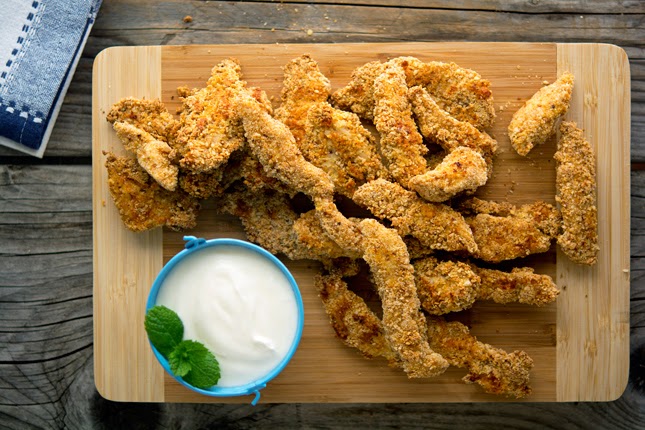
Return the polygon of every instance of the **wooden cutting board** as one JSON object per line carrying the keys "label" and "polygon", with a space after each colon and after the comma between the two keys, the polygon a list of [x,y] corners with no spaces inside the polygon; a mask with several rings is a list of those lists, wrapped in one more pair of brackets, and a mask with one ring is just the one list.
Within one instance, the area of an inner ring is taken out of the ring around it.
{"label": "wooden cutting board", "polygon": [[[167,376],[152,354],[143,328],[144,306],[151,284],[164,263],[182,248],[181,234],[160,230],[136,234],[123,227],[107,189],[104,151],[125,152],[105,118],[110,106],[123,97],[161,98],[173,113],[180,104],[175,91],[178,86],[203,87],[213,65],[232,55],[241,61],[244,77],[250,85],[263,88],[277,105],[282,82],[282,65],[305,52],[313,56],[336,89],[346,84],[353,69],[367,62],[408,54],[424,60],[452,61],[477,71],[492,84],[498,120],[490,131],[500,144],[493,179],[478,193],[485,198],[522,204],[541,199],[554,204],[554,140],[534,150],[527,159],[518,156],[511,147],[505,130],[514,111],[546,82],[569,70],[577,77],[568,118],[579,123],[597,153],[599,235],[600,249],[598,264],[592,268],[577,266],[555,250],[520,262],[552,276],[562,291],[556,303],[542,308],[481,302],[459,316],[480,340],[510,351],[522,348],[536,363],[531,375],[533,395],[523,401],[610,401],[620,396],[628,380],[629,352],[630,82],[628,61],[625,52],[616,46],[594,44],[459,43],[391,43],[385,44],[273,45],[221,45],[108,48],[98,55],[94,65],[93,91],[94,318],[95,383],[99,391],[107,400],[157,402],[250,402],[250,398],[219,399],[194,394]],[[305,306],[306,321],[301,345],[289,366],[262,392],[262,402],[460,402],[509,400],[483,393],[477,385],[463,384],[464,369],[451,369],[435,379],[410,380],[399,370],[389,368],[382,359],[367,360],[335,338],[311,281],[319,266],[314,261],[284,261],[298,280]],[[212,207],[206,203],[192,236],[245,238],[237,219],[215,215]]]}

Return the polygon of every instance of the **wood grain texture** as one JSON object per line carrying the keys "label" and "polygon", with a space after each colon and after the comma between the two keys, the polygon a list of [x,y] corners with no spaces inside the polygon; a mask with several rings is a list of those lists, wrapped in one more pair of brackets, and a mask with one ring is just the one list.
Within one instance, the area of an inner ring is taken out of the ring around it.
{"label": "wood grain texture", "polygon": [[575,121],[583,130],[595,153],[597,162],[599,239],[601,249],[597,265],[590,267],[574,264],[558,253],[556,283],[563,289],[558,301],[558,401],[588,400],[613,400],[621,395],[628,380],[629,292],[629,238],[627,234],[630,214],[629,191],[629,136],[630,101],[629,88],[630,78],[628,60],[623,50],[612,45],[562,44],[558,46],[558,73],[569,71],[577,76],[570,108],[566,115],[567,120]]}
{"label": "wood grain texture", "polygon": [[[527,159],[519,156],[511,149],[505,129],[513,112],[546,81],[552,82],[557,75],[556,46],[552,44],[440,44],[403,43],[397,44],[277,45],[219,45],[167,47],[161,51],[161,97],[172,113],[179,106],[175,88],[181,86],[198,87],[203,86],[214,63],[233,54],[241,62],[245,80],[251,85],[263,88],[272,99],[278,97],[282,84],[282,65],[304,52],[313,56],[336,88],[345,84],[354,68],[369,61],[403,55],[414,55],[423,60],[451,61],[476,70],[491,81],[499,116],[490,133],[499,140],[500,150],[495,162],[495,174],[478,195],[485,198],[522,204],[540,199],[553,202],[555,186],[553,157],[554,140],[535,151]],[[313,275],[319,270],[313,262],[286,262],[299,283],[305,304],[306,322],[301,346],[287,369],[263,391],[263,402],[383,402],[486,401],[503,400],[482,394],[476,386],[462,385],[459,375],[464,372],[453,369],[440,377],[427,380],[408,380],[402,372],[388,368],[383,362],[362,360],[354,351],[343,347],[334,337],[312,285]],[[524,349],[534,358],[533,384],[534,392],[530,399],[536,401],[607,399],[608,395],[618,396],[624,388],[628,358],[626,335],[612,336],[603,326],[592,323],[589,330],[603,337],[594,346],[595,354],[621,364],[609,367],[604,360],[600,366],[588,366],[577,353],[560,354],[556,363],[555,329],[560,337],[560,351],[569,339],[587,332],[585,328],[571,323],[561,331],[554,304],[540,309],[523,306],[504,306],[482,302],[464,315],[474,333],[482,340],[508,350]],[[590,294],[576,287],[584,284],[597,289],[612,266],[607,264],[593,270],[601,277],[588,280],[568,280],[566,301],[572,312],[557,313],[565,324],[571,314],[593,322],[597,309],[580,306]],[[201,214],[197,228],[188,233],[202,237],[244,237],[240,225],[229,218],[216,216],[208,210]],[[629,283],[614,284],[616,309],[609,308],[621,318],[608,329],[626,332]],[[624,156],[608,167],[620,170],[628,152],[627,139],[619,133],[610,133],[609,139],[596,142],[603,156],[617,150]],[[224,401],[192,394],[166,375],[164,392],[166,401]],[[109,320],[120,319],[124,307],[130,313],[144,305],[146,295],[140,294],[138,302],[116,299],[119,304],[109,311],[103,308],[102,297],[96,299],[96,309]],[[142,326],[136,324],[97,331],[97,339],[104,337],[120,339],[127,333],[145,339]],[[535,265],[540,273],[556,274],[554,254],[544,254],[521,264]],[[163,252],[166,258],[181,250],[181,234],[165,232]],[[97,248],[119,228],[119,219],[107,222],[108,230],[97,227],[95,241]],[[576,68],[580,81],[595,88],[603,88],[600,76]],[[591,384],[584,378],[574,378],[571,369],[579,367],[600,374]],[[99,85],[110,88],[119,78],[117,64],[117,70],[98,78]],[[129,379],[117,376],[111,382],[126,394],[132,385]],[[627,230],[619,227],[613,234],[625,247],[616,249],[626,254]],[[611,57],[601,56],[599,69],[618,67]],[[609,239],[601,240],[601,255],[613,255]],[[556,387],[572,387],[573,395],[557,397]],[[609,196],[601,193],[601,204],[611,208],[615,206]],[[98,135],[94,146],[97,151],[106,145],[104,135]],[[104,363],[112,353],[123,355],[123,351],[102,351]],[[588,117],[590,126],[599,127],[598,115]],[[128,75],[132,81],[150,78],[132,73]],[[616,126],[622,133],[628,122],[615,121]],[[566,369],[556,382],[556,368],[560,366]],[[614,83],[624,91],[628,85],[628,80]],[[146,351],[130,351],[131,361]],[[627,199],[628,188],[613,195]],[[140,284],[152,285],[154,274]],[[558,262],[558,268],[569,268],[574,265]],[[619,219],[629,216],[628,204]],[[605,89],[610,100],[614,97],[610,87]],[[574,50],[569,61],[578,61]],[[323,355],[327,358],[323,363],[318,358]],[[575,103],[585,105],[582,98]],[[103,371],[97,364],[96,373]]]}
{"label": "wood grain texture", "polygon": [[141,98],[158,98],[161,93],[161,50],[157,47],[141,48],[116,48],[103,51],[95,63],[93,87],[93,193],[94,249],[94,328],[95,378],[97,389],[104,397],[119,401],[158,401],[163,399],[162,371],[155,360],[146,337],[137,335],[143,328],[145,303],[151,282],[162,267],[162,234],[159,229],[135,235],[123,228],[120,218],[109,193],[103,151],[110,151],[118,155],[126,153],[105,117],[111,106],[122,98],[135,95]]}
{"label": "wood grain texture", "polygon": [[[617,402],[534,403],[511,404],[497,403],[445,404],[313,404],[241,405],[120,403],[102,399],[94,388],[92,349],[92,254],[91,189],[92,175],[90,166],[33,166],[5,165],[0,168],[0,230],[0,275],[0,332],[0,414],[3,428],[86,429],[137,428],[141,429],[206,428],[248,429],[262,427],[289,428],[412,428],[449,429],[459,426],[478,428],[505,425],[512,428],[541,429],[580,428],[633,429],[645,426],[644,374],[641,369],[645,359],[645,292],[642,281],[645,277],[642,243],[634,238],[643,235],[645,171],[632,172],[632,246],[631,277],[633,281],[631,311],[631,341],[632,361],[629,386]],[[50,245],[33,249],[37,241],[23,242],[23,230],[15,230],[21,219]],[[75,225],[76,241],[59,249],[55,240],[57,230]],[[53,340],[35,342],[31,348],[25,348],[24,331],[37,329],[48,335]],[[20,309],[29,313],[29,327],[8,317]],[[64,185],[70,198],[66,206],[54,191]],[[38,206],[31,214],[21,195],[28,195]],[[72,308],[87,318],[64,319]],[[56,316],[47,311],[52,303],[60,303]],[[48,354],[51,347],[60,348],[60,354]]]}
{"label": "wood grain texture", "polygon": [[[163,1],[106,0],[102,7],[66,97],[45,156],[90,156],[91,125],[91,84],[92,62],[101,50],[111,46],[146,45],[177,45],[213,43],[321,43],[380,41],[484,41],[539,42],[600,42],[618,44],[628,53],[632,70],[633,84],[632,112],[633,160],[645,161],[645,72],[645,54],[643,50],[643,2],[637,0],[627,1],[604,0],[591,2],[570,0],[553,2],[543,0],[431,2],[370,1],[352,2],[310,1],[306,2],[204,1],[167,0]],[[0,148],[0,156],[21,156],[10,149]],[[193,23],[186,24],[181,19],[188,14],[194,17]],[[314,33],[308,37],[306,29],[312,29]]]}
{"label": "wood grain texture", "polygon": [[[125,403],[105,401],[97,393],[93,383],[92,323],[91,127],[91,89],[93,60],[100,51],[111,46],[134,45],[230,43],[295,43],[315,41],[335,42],[452,40],[457,41],[505,41],[601,42],[618,44],[628,52],[632,78],[632,169],[643,169],[645,160],[645,73],[643,1],[586,0],[445,1],[419,2],[379,1],[312,1],[283,5],[279,2],[169,1],[142,4],[137,0],[105,0],[67,94],[44,159],[39,161],[0,147],[0,360],[0,427],[9,429],[220,428],[232,429],[269,428],[409,428],[451,429],[455,427],[549,429],[572,428],[633,429],[645,427],[645,194],[645,170],[631,171],[631,359],[629,384],[616,402],[423,404],[322,404],[234,405]],[[22,339],[26,330],[40,330],[56,340],[29,344]],[[57,242],[58,231],[66,231],[64,247]],[[53,301],[60,302],[55,315],[47,311]],[[189,25],[180,20],[189,13],[196,19]],[[30,315],[16,324],[11,315]],[[49,354],[50,348],[57,348],[61,355]],[[72,321],[64,317],[77,309]],[[305,29],[312,28],[315,34],[306,36]],[[370,19],[353,19],[361,13]],[[162,3],[163,12],[153,12]]]}

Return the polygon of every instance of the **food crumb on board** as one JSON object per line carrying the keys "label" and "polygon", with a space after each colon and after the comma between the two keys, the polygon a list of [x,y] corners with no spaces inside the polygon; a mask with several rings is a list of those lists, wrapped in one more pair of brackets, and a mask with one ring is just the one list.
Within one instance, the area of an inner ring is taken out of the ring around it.
{"label": "food crumb on board", "polygon": [[192,16],[188,15],[187,15],[183,18],[183,22],[186,23],[191,23],[193,20]]}
{"label": "food crumb on board", "polygon": [[306,32],[307,35],[310,36],[313,34],[313,30],[312,29],[308,29]]}

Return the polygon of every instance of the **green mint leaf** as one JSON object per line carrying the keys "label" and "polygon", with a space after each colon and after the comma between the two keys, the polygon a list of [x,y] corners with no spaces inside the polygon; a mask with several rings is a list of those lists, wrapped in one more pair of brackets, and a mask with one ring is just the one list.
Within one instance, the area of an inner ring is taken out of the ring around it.
{"label": "green mint leaf", "polygon": [[[190,340],[184,340],[171,352],[171,370],[177,375],[181,376],[188,383],[198,388],[208,388],[217,384],[220,378],[220,371],[219,364],[214,356],[202,343]],[[173,369],[173,361],[177,370],[182,372],[189,369],[184,375],[180,375]]]}
{"label": "green mint leaf", "polygon": [[192,368],[190,360],[190,356],[189,347],[191,341],[183,341],[176,346],[170,354],[168,358],[170,367],[172,372],[176,375],[181,377],[185,377]]}
{"label": "green mint leaf", "polygon": [[144,322],[145,329],[152,344],[166,359],[172,351],[183,339],[184,327],[179,317],[175,312],[164,306],[155,306],[147,312]]}

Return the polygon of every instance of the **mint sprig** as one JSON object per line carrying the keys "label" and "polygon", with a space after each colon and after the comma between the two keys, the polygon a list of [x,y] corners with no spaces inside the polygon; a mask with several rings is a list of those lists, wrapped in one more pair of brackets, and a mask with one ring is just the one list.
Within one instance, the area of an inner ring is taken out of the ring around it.
{"label": "mint sprig", "polygon": [[219,365],[213,354],[202,344],[198,342],[190,340],[184,340],[173,351],[170,355],[169,362],[173,373],[182,376],[185,381],[198,388],[207,388],[216,384],[220,378],[220,370]]}
{"label": "mint sprig", "polygon": [[184,328],[182,321],[176,313],[165,306],[155,306],[148,311],[144,321],[144,325],[151,343],[162,355],[168,359],[171,370],[174,374],[182,378],[188,383],[198,388],[207,388],[217,384],[220,378],[220,370],[218,361],[212,353],[202,343],[191,340],[183,340]]}

